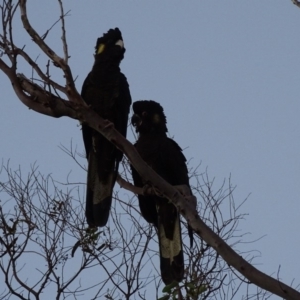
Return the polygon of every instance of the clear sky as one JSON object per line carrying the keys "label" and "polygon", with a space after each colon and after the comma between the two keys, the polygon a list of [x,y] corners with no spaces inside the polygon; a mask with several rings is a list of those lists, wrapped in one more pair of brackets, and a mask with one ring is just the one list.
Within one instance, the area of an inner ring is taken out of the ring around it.
{"label": "clear sky", "polygon": [[[296,284],[300,283],[299,237],[300,193],[300,119],[300,86],[299,82],[300,66],[300,10],[289,1],[276,0],[228,1],[157,1],[71,1],[64,1],[65,10],[72,10],[66,19],[67,33],[70,56],[70,65],[79,91],[86,75],[91,69],[96,38],[112,27],[119,27],[122,31],[126,49],[125,58],[120,67],[129,81],[133,101],[141,99],[152,99],[161,103],[167,116],[169,132],[184,150],[187,159],[191,159],[191,167],[201,163],[200,171],[208,170],[209,175],[216,178],[216,186],[231,174],[232,183],[237,186],[235,193],[235,202],[240,203],[251,193],[241,211],[250,214],[239,226],[242,231],[252,233],[245,238],[249,241],[265,236],[255,243],[243,245],[243,249],[258,250],[261,254],[256,260],[258,268],[262,271],[276,276],[279,266],[281,279],[289,285],[294,279]],[[40,171],[46,174],[52,173],[55,178],[63,180],[71,170],[73,179],[84,181],[86,176],[58,146],[62,144],[68,148],[71,140],[83,154],[84,150],[79,123],[67,118],[55,119],[41,115],[29,110],[17,99],[7,78],[0,72],[1,108],[0,128],[1,158],[5,163],[9,158],[12,167],[21,166],[26,171],[34,161],[40,166]],[[57,20],[59,13],[58,2],[52,1],[29,1],[28,10],[32,25],[42,34]],[[26,50],[38,56],[39,50],[32,46],[19,22],[14,22],[15,42],[20,46],[26,43]],[[60,25],[57,25],[45,40],[61,55]],[[55,69],[53,79],[63,81]],[[29,72],[20,65],[20,72]],[[129,133],[129,141],[134,141],[133,135]],[[44,60],[38,57],[38,62],[44,65]]]}

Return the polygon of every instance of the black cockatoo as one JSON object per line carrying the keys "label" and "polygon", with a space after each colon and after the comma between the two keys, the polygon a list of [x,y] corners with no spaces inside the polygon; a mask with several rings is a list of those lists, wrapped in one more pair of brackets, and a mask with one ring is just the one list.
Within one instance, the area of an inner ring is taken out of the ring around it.
{"label": "black cockatoo", "polygon": [[[115,28],[110,30],[100,38],[97,39],[94,65],[84,82],[82,88],[81,96],[88,105],[103,118],[113,123],[115,127],[122,135],[126,136],[127,128],[128,116],[131,103],[131,97],[128,83],[126,77],[121,73],[119,65],[124,56],[125,50],[121,33],[119,29]],[[87,222],[90,227],[101,226],[105,226],[108,219],[111,205],[113,189],[118,171],[118,167],[123,155],[117,148],[99,133],[83,123],[82,128],[83,137],[88,163],[87,187],[86,202],[86,214]]]}
{"label": "black cockatoo", "polygon": [[[167,137],[167,133],[166,118],[163,109],[159,103],[151,100],[147,101],[146,100],[133,103],[133,115],[131,121],[136,130],[139,135],[135,146],[138,152],[145,162],[164,179],[173,186],[178,185],[185,185],[190,189],[189,183],[188,170],[186,164],[186,160],[179,145],[173,140]],[[174,281],[180,282],[183,278],[184,274],[184,261],[181,232],[180,217],[176,207],[167,199],[154,195],[140,195],[138,196],[141,213],[147,222],[154,224],[157,229],[160,252],[160,263],[162,280],[165,284],[169,284]],[[147,184],[132,166],[132,175],[135,186],[142,187]],[[192,232],[189,228],[190,237],[192,238]]]}

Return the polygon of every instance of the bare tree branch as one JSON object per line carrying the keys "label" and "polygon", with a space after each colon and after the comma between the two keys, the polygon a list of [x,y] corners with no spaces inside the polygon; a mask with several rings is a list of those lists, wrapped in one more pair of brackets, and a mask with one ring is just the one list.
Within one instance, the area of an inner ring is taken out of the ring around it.
{"label": "bare tree branch", "polygon": [[61,18],[62,28],[62,37],[61,37],[63,45],[64,56],[64,60],[66,64],[68,64],[68,60],[69,56],[68,51],[68,47],[66,38],[65,21],[65,16],[66,16],[64,12],[63,3],[62,5],[62,0],[58,0],[60,8],[61,13],[60,20]]}
{"label": "bare tree branch", "polygon": [[292,0],[292,3],[300,8],[300,2],[297,0]]}
{"label": "bare tree branch", "polygon": [[[300,293],[282,282],[263,273],[257,269],[243,258],[235,251],[217,234],[202,221],[193,203],[189,201],[176,189],[169,184],[154,172],[141,158],[132,144],[116,131],[110,123],[102,119],[84,103],[76,89],[71,70],[67,62],[68,55],[68,51],[66,47],[65,26],[62,20],[63,33],[62,37],[64,48],[64,59],[60,57],[52,50],[32,27],[27,17],[26,4],[26,0],[20,0],[19,3],[23,25],[32,39],[49,58],[53,61],[55,65],[62,69],[66,80],[64,89],[61,85],[53,85],[65,94],[69,101],[62,99],[37,85],[28,79],[23,75],[16,75],[16,66],[17,56],[20,55],[31,65],[32,60],[28,59],[24,53],[16,48],[13,39],[11,21],[17,6],[13,7],[11,1],[5,2],[2,8],[2,23],[3,31],[1,47],[12,63],[10,67],[0,58],[0,69],[7,75],[11,82],[14,90],[19,99],[27,106],[31,109],[43,114],[54,117],[58,117],[67,116],[85,123],[102,134],[125,154],[127,158],[144,180],[148,182],[175,205],[200,238],[204,240],[209,247],[213,247],[218,254],[232,267],[246,278],[252,283],[283,298],[293,300],[300,299]],[[8,243],[6,243],[6,250],[11,256],[15,255],[12,251]],[[46,79],[41,73],[43,79],[48,85],[52,84],[46,74]],[[13,266],[15,277],[18,280],[16,267]],[[32,65],[39,75],[39,69]],[[293,1],[294,4],[298,6],[298,1]],[[60,15],[63,21],[63,10]],[[128,264],[125,260],[124,265]],[[29,290],[20,283],[25,289]],[[59,280],[57,276],[57,285]],[[124,293],[123,289],[120,292]]]}
{"label": "bare tree branch", "polygon": [[[66,94],[69,100],[78,103],[82,105],[83,101],[76,89],[73,78],[72,73],[68,64],[67,65],[67,60],[68,56],[67,49],[65,45],[66,40],[65,39],[65,34],[63,31],[63,40],[65,55],[65,59],[63,59],[56,54],[44,41],[39,35],[33,28],[30,24],[27,15],[26,4],[27,0],[20,0],[19,4],[21,12],[21,18],[24,27],[33,40],[40,48],[57,66],[61,68],[64,74],[66,81]],[[64,28],[64,22],[63,24],[63,30]],[[63,20],[63,15],[61,17]]]}

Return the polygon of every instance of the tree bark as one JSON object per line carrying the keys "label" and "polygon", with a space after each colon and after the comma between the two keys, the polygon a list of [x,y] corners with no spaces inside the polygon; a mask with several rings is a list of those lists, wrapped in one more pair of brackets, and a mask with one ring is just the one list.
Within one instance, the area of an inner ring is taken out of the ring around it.
{"label": "tree bark", "polygon": [[[115,130],[111,123],[104,120],[88,107],[78,93],[75,86],[71,71],[66,60],[56,55],[55,53],[34,30],[31,26],[27,18],[26,7],[26,0],[20,0],[21,18],[25,28],[34,41],[55,64],[62,69],[65,76],[66,82],[65,87],[62,88],[68,100],[63,99],[46,91],[41,87],[29,80],[23,75],[17,75],[15,66],[16,58],[19,53],[14,53],[14,45],[10,54],[13,59],[12,67],[9,67],[0,57],[0,69],[7,75],[11,82],[14,90],[21,102],[31,109],[39,113],[58,118],[59,117],[65,116],[82,121],[102,134],[124,153],[137,171],[146,181],[151,183],[155,187],[176,206],[192,228],[207,244],[214,248],[223,259],[251,282],[261,288],[286,299],[296,300],[300,300],[300,293],[282,282],[263,273],[251,265],[239,255],[224,241],[209,228],[200,218],[193,204],[189,201],[177,190],[169,184],[153,171],[141,158],[131,143]],[[51,85],[47,79],[45,83]],[[292,1],[297,5],[298,1]]]}

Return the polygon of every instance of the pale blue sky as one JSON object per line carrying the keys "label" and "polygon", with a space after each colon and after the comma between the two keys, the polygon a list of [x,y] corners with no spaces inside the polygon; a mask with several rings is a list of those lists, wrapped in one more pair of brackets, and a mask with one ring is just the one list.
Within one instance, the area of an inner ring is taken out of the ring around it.
{"label": "pale blue sky", "polygon": [[[294,278],[296,283],[300,283],[299,271],[300,157],[299,84],[300,62],[299,48],[300,10],[289,1],[273,0],[233,1],[76,1],[64,0],[65,10],[71,10],[70,16],[66,18],[67,34],[70,56],[70,65],[79,91],[86,75],[91,69],[96,38],[113,26],[121,29],[127,50],[121,68],[128,78],[133,101],[141,99],[152,99],[162,103],[167,116],[169,132],[182,147],[187,158],[192,159],[191,165],[196,166],[201,162],[200,172],[205,170],[220,183],[231,174],[232,184],[237,185],[235,199],[238,204],[251,193],[250,197],[242,209],[249,216],[239,225],[242,232],[251,232],[248,241],[267,235],[254,244],[243,245],[243,249],[258,250],[262,253],[256,261],[260,270],[269,274],[276,274],[280,265],[280,278],[288,285]],[[55,119],[43,116],[27,109],[16,97],[7,78],[0,72],[1,105],[2,104],[0,123],[1,158],[4,162],[10,159],[12,167],[20,165],[26,170],[35,160],[44,174],[52,173],[54,177],[63,180],[71,169],[73,179],[84,182],[85,174],[57,147],[61,144],[68,146],[71,140],[77,145],[79,151],[84,152],[79,123],[67,118]],[[59,9],[57,2],[53,1],[29,1],[28,11],[33,26],[42,34],[57,20]],[[15,22],[15,42],[20,46],[26,43],[26,50],[37,55],[40,51],[32,46],[19,22]],[[60,25],[57,25],[46,41],[61,55]],[[59,72],[55,70],[53,79],[60,80]],[[37,61],[43,64],[44,60],[40,57]],[[133,142],[132,133],[127,137]]]}

